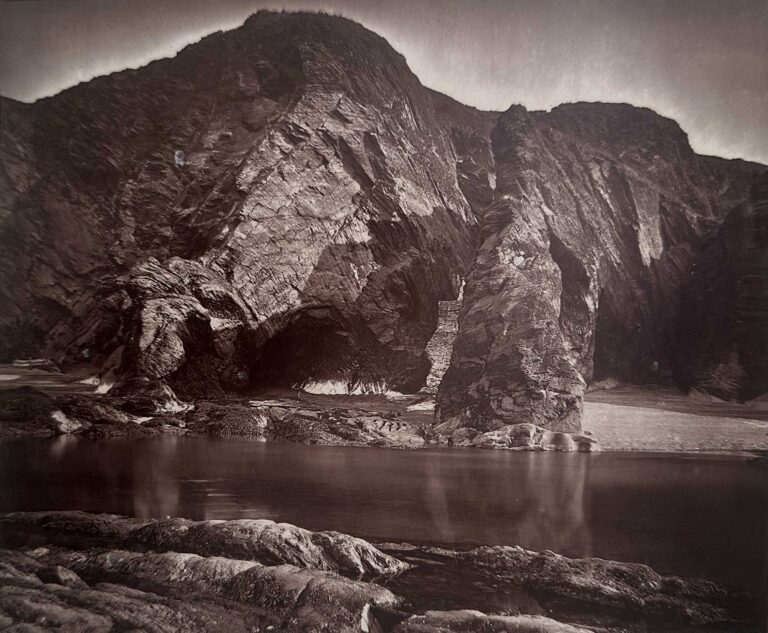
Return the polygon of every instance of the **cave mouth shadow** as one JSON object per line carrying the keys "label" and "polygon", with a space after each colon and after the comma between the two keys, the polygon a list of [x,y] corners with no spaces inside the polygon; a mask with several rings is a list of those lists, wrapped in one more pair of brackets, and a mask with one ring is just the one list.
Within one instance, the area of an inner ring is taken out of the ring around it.
{"label": "cave mouth shadow", "polygon": [[249,364],[249,387],[262,389],[270,387],[289,388],[300,388],[310,383],[331,382],[347,386],[349,392],[357,388],[367,391],[382,391],[393,390],[405,393],[416,393],[425,385],[431,364],[425,351],[391,348],[381,343],[363,322],[343,316],[341,312],[332,306],[312,306],[300,310],[288,316],[284,326],[258,349]]}

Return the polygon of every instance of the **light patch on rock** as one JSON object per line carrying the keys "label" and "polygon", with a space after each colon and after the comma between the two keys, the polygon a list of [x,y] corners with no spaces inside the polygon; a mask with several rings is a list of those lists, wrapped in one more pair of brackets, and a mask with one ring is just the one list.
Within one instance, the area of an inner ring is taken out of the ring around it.
{"label": "light patch on rock", "polygon": [[385,397],[389,400],[396,400],[394,401],[401,400],[410,398],[413,396],[396,391],[390,390],[384,393]]}
{"label": "light patch on rock", "polygon": [[632,178],[628,179],[638,216],[637,237],[642,260],[645,265],[649,266],[652,260],[659,259],[664,249],[663,239],[661,233],[659,207],[660,203],[658,191],[646,185],[639,183]]}
{"label": "light patch on rock", "polygon": [[309,379],[302,384],[293,387],[309,393],[321,395],[360,395],[383,394],[388,393],[388,387],[385,382],[365,383],[359,382],[350,384],[349,382],[342,380],[313,380]]}
{"label": "light patch on rock", "polygon": [[16,375],[10,375],[0,374],[0,382],[7,382],[16,380],[20,378],[20,376]]}
{"label": "light patch on rock", "polygon": [[115,384],[113,380],[108,380],[100,380],[97,387],[96,392],[98,394],[104,394],[108,393]]}
{"label": "light patch on rock", "polygon": [[611,390],[621,386],[621,382],[617,379],[613,377],[609,377],[590,383],[586,391],[589,392],[604,390]]}
{"label": "light patch on rock", "polygon": [[193,409],[194,405],[190,403],[184,403],[180,401],[176,400],[177,401],[170,401],[158,407],[158,413],[178,413],[188,411]]}
{"label": "light patch on rock", "polygon": [[54,423],[55,428],[58,433],[65,434],[73,433],[80,429],[83,425],[79,422],[71,419],[66,416],[62,410],[55,410],[49,415]]}
{"label": "light patch on rock", "polygon": [[434,411],[435,407],[435,403],[434,400],[426,400],[408,406],[407,409],[409,411]]}
{"label": "light patch on rock", "polygon": [[310,380],[296,387],[308,393],[323,395],[345,395],[349,394],[349,386],[345,381],[337,380],[316,381]]}
{"label": "light patch on rock", "polygon": [[234,319],[229,319],[210,316],[210,326],[213,331],[218,331],[228,329],[233,329],[238,327],[242,324],[240,322]]}
{"label": "light patch on rock", "polygon": [[287,406],[285,402],[277,400],[272,400],[268,399],[266,400],[253,400],[249,401],[249,405],[253,407],[260,407],[264,406],[269,407],[282,407]]}

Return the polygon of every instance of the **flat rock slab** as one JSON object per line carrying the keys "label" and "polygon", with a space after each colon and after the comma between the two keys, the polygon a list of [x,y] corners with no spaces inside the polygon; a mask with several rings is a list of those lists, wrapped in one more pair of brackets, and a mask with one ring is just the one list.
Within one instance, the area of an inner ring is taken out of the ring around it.
{"label": "flat rock slab", "polygon": [[139,548],[165,552],[185,552],[208,556],[221,556],[270,564],[285,563],[305,568],[337,572],[360,577],[401,573],[408,565],[382,552],[364,540],[337,532],[314,532],[289,524],[267,520],[193,521],[178,518],[159,521],[145,521],[112,515],[97,515],[74,511],[49,512],[15,513],[0,515],[0,533],[8,539],[28,539],[35,533],[47,543],[64,546],[106,546],[133,549]]}

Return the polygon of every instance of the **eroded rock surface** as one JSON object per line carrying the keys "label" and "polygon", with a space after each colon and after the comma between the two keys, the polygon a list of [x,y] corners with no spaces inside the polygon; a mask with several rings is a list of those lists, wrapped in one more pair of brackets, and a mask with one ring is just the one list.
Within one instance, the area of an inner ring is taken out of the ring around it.
{"label": "eroded rock surface", "polygon": [[[255,625],[286,631],[359,631],[362,611],[370,603],[392,608],[399,600],[385,588],[314,570],[302,569],[288,565],[269,567],[253,562],[180,553],[144,553],[113,550],[107,552],[38,549],[27,554],[0,551],[0,573],[8,583],[0,593],[0,613],[13,623],[40,626],[31,630],[113,631],[133,628],[169,631],[251,631]],[[71,577],[92,579],[93,589],[82,581],[78,584],[41,583],[39,576],[53,564]]]}
{"label": "eroded rock surface", "polygon": [[685,579],[660,575],[648,566],[593,558],[583,559],[571,559],[552,552],[531,552],[518,547],[482,547],[460,554],[461,560],[488,572],[495,578],[551,594],[563,599],[664,618],[682,619],[698,624],[732,621],[737,622],[746,614],[739,612],[740,599],[717,584],[701,579]]}
{"label": "eroded rock surface", "polygon": [[441,385],[437,401],[441,419],[487,431],[515,423],[531,423],[556,431],[578,431],[584,390],[593,376],[640,382],[673,380],[678,354],[688,353],[673,344],[680,315],[680,295],[695,261],[696,248],[703,237],[719,225],[728,212],[746,199],[752,181],[765,167],[695,155],[677,124],[645,109],[622,105],[581,103],[560,106],[549,112],[528,112],[516,105],[501,115],[492,132],[497,182],[492,204],[483,213],[482,242],[467,281],[451,365]]}
{"label": "eroded rock surface", "polygon": [[470,427],[457,426],[457,421],[435,425],[431,431],[435,434],[437,441],[447,442],[455,446],[464,446],[480,448],[513,450],[579,452],[597,452],[601,450],[599,442],[588,433],[569,433],[549,430],[532,424],[523,423],[503,426],[491,431],[482,432]]}
{"label": "eroded rock surface", "polygon": [[730,213],[720,227],[702,245],[698,253],[691,276],[683,290],[682,308],[676,342],[679,350],[678,369],[680,385],[694,393],[701,389],[711,397],[747,401],[768,393],[768,175],[764,175],[753,186],[749,199]]}
{"label": "eroded rock surface", "polygon": [[12,359],[38,350],[66,365],[85,357],[102,367],[102,383],[124,393],[146,390],[157,395],[157,382],[171,390],[155,409],[177,406],[173,396],[188,400],[260,382],[289,386],[333,379],[350,389],[420,389],[430,366],[423,350],[437,322],[437,300],[454,298],[474,251],[476,219],[457,181],[457,158],[450,132],[442,127],[430,94],[383,39],[348,20],[324,15],[259,12],[234,32],[213,34],[170,59],[93,80],[31,105],[3,100],[1,251],[0,273],[1,355]]}
{"label": "eroded rock surface", "polygon": [[482,631],[490,633],[588,633],[590,629],[558,622],[548,617],[527,615],[511,616],[487,615],[481,612],[472,610],[442,612],[436,611],[429,611],[423,615],[414,616],[406,620],[392,629],[392,633],[457,633],[463,631]]}
{"label": "eroded rock surface", "polygon": [[[84,362],[97,369],[98,391],[123,398],[122,410],[137,416],[177,415],[195,401],[217,399],[259,385],[299,388],[315,393],[418,392],[432,378],[426,347],[438,323],[438,304],[456,299],[463,278],[468,280],[452,361],[439,392],[439,419],[486,432],[526,422],[560,433],[579,429],[583,391],[592,378],[695,386],[725,398],[761,396],[765,291],[762,270],[745,252],[760,254],[762,220],[722,222],[745,199],[764,166],[695,155],[677,124],[645,109],[624,105],[572,103],[545,113],[514,106],[503,114],[478,111],[425,88],[386,41],[351,21],[327,15],[259,12],[234,31],[212,34],[170,59],[98,78],[31,105],[3,99],[0,188],[0,360],[49,357],[65,370]],[[690,330],[702,333],[693,363],[680,362],[688,350],[678,343],[682,315],[703,300],[713,317]],[[735,319],[735,341],[721,341],[719,333]],[[76,432],[75,426],[60,418],[57,432]],[[703,273],[689,279],[695,263]]]}
{"label": "eroded rock surface", "polygon": [[337,532],[312,532],[293,525],[266,520],[204,521],[198,522],[181,519],[169,519],[161,521],[144,521],[111,515],[97,515],[73,511],[17,513],[0,515],[0,531],[9,539],[27,538],[36,533],[43,542],[67,546],[79,541],[93,546],[140,547],[162,552],[186,552],[207,556],[220,556],[275,565],[282,563],[313,569],[341,572],[350,575],[367,577],[398,573],[408,566],[389,555],[384,554],[365,541]]}
{"label": "eroded rock surface", "polygon": [[[21,548],[0,550],[0,624],[20,630],[95,631],[126,631],[136,629],[156,631],[248,631],[252,630],[369,632],[465,632],[574,633],[579,630],[624,633],[711,631],[757,632],[763,620],[756,597],[739,594],[706,580],[662,576],[646,566],[595,559],[571,559],[549,552],[536,553],[515,547],[481,547],[466,551],[393,544],[381,545],[388,554],[359,539],[335,533],[316,533],[268,521],[189,521],[182,519],[143,521],[109,515],[64,512],[3,514],[0,523],[1,545]],[[365,569],[368,579],[354,579],[338,574],[360,575]]]}

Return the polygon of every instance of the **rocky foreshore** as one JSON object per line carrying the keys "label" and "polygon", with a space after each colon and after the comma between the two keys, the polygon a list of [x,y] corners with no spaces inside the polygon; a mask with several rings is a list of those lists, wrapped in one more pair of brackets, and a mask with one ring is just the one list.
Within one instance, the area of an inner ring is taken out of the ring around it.
{"label": "rocky foreshore", "polygon": [[599,451],[601,446],[588,434],[553,432],[528,423],[516,424],[485,432],[470,428],[434,423],[434,396],[424,395],[351,399],[347,397],[334,398],[284,391],[278,398],[250,399],[224,399],[181,405],[174,410],[164,410],[145,398],[91,394],[47,394],[31,386],[0,390],[0,437],[43,436],[67,434],[98,438],[150,435],[165,433],[219,437],[239,437],[270,441],[288,441],[308,444],[354,446],[372,446],[413,449],[437,444],[469,447],[517,450]]}
{"label": "rocky foreshore", "polygon": [[[549,552],[535,553],[515,547],[483,547],[462,551],[393,543],[377,546],[338,532],[311,532],[295,526],[267,521],[189,521],[182,519],[151,521],[74,512],[0,514],[0,575],[0,626],[22,631],[208,631],[465,632],[573,633],[580,631],[620,632],[759,631],[760,605],[756,599],[705,580],[661,576],[647,566],[594,559],[571,559]],[[489,599],[489,592],[506,597],[502,606]]]}

